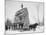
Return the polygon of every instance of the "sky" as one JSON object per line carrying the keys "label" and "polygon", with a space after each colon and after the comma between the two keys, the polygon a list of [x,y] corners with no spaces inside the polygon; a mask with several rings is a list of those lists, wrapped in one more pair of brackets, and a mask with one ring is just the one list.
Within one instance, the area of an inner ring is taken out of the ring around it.
{"label": "sky", "polygon": [[31,2],[29,1],[25,2],[27,1],[22,2],[24,1],[20,2],[22,1],[15,1],[11,0],[13,1],[9,0],[6,0],[6,20],[9,19],[13,22],[14,22],[15,15],[17,11],[21,9],[21,4],[23,3],[23,7],[25,8],[25,6],[28,10],[29,18],[30,24],[32,24],[36,22],[38,22],[38,15],[39,17],[39,21],[42,22],[43,22],[43,3],[41,2]]}

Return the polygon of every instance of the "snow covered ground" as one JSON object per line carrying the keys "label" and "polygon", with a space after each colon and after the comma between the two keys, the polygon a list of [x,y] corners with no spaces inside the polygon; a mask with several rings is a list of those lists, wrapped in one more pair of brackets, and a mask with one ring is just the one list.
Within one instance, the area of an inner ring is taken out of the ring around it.
{"label": "snow covered ground", "polygon": [[22,31],[22,32],[15,30],[17,31],[12,31],[10,30],[9,32],[9,30],[5,32],[5,35],[14,35],[20,33],[35,33],[44,32],[44,27],[42,26],[37,26],[36,31],[31,30],[29,31]]}

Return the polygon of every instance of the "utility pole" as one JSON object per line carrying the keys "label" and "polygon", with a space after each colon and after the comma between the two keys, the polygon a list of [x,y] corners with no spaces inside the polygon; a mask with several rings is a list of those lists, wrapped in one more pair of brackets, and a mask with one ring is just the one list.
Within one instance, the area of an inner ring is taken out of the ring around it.
{"label": "utility pole", "polygon": [[21,8],[23,8],[23,2],[21,5]]}
{"label": "utility pole", "polygon": [[39,24],[39,3],[37,6],[37,12],[38,22]]}

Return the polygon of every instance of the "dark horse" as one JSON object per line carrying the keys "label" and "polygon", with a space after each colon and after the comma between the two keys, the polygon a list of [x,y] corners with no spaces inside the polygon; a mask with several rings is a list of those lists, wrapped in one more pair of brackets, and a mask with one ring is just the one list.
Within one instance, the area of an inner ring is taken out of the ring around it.
{"label": "dark horse", "polygon": [[29,29],[34,29],[35,30],[38,24],[39,23],[34,23],[36,24],[29,25]]}

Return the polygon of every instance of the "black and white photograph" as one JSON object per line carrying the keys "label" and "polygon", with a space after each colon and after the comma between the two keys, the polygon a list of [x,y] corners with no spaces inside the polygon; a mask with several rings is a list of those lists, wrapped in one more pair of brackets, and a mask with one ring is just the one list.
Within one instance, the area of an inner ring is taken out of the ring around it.
{"label": "black and white photograph", "polygon": [[30,33],[28,34],[35,33],[43,33],[44,31],[44,2],[39,2],[27,1],[23,1],[11,0],[5,0],[5,35],[16,34],[21,33],[19,34],[24,33],[22,34],[26,33]]}

